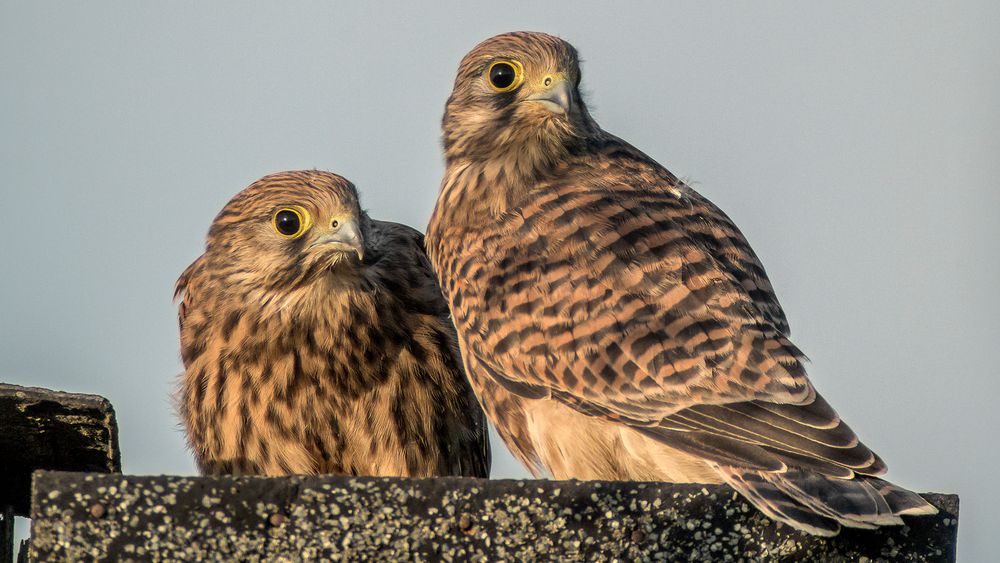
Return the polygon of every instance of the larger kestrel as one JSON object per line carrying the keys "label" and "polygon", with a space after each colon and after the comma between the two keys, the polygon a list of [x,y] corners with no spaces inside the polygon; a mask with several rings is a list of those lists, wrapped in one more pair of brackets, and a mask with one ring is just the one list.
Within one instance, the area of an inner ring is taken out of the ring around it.
{"label": "larger kestrel", "polygon": [[900,515],[935,513],[935,509],[918,495],[877,478],[887,467],[838,416],[807,379],[802,353],[788,340],[789,327],[763,267],[740,231],[722,211],[645,154],[600,128],[589,114],[577,90],[581,76],[576,50],[564,40],[545,34],[520,32],[496,36],[478,45],[462,60],[442,123],[447,170],[427,234],[427,248],[451,308],[468,374],[481,401],[508,446],[533,473],[557,478],[657,480],[672,482],[728,483],[769,516],[815,535],[834,535],[843,526],[864,528],[901,523]]}
{"label": "larger kestrel", "polygon": [[182,356],[185,367],[178,399],[181,416],[201,472],[212,474],[276,475],[330,473],[336,474],[421,477],[447,475],[487,477],[491,463],[485,418],[461,368],[454,328],[423,248],[423,235],[408,226],[370,219],[360,208],[355,187],[343,177],[320,171],[282,172],[262,178],[235,196],[217,216],[209,231],[205,253],[187,268],[178,281]]}

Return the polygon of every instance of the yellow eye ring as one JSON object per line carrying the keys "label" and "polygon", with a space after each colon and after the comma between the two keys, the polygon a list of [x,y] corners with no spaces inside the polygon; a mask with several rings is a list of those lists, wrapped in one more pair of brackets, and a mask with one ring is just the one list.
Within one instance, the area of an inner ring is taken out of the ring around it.
{"label": "yellow eye ring", "polygon": [[296,239],[303,235],[312,225],[312,221],[308,212],[300,206],[291,206],[278,209],[272,216],[272,226],[277,233],[284,238],[289,239]]}
{"label": "yellow eye ring", "polygon": [[509,92],[517,88],[523,83],[524,77],[523,66],[517,61],[504,59],[493,62],[488,69],[486,73],[486,81],[490,88],[497,92],[502,93]]}

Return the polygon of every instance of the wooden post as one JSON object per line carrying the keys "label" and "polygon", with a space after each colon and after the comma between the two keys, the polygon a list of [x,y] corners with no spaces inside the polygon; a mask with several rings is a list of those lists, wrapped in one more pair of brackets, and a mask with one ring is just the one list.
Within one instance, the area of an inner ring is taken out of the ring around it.
{"label": "wooden post", "polygon": [[0,383],[0,480],[0,506],[12,506],[14,515],[28,517],[30,510],[31,478],[34,471],[40,469],[73,471],[120,472],[121,465],[114,409],[107,399],[95,395],[73,394],[38,388],[16,386]]}
{"label": "wooden post", "polygon": [[14,512],[13,507],[9,505],[4,505],[0,514],[1,519],[0,524],[0,563],[14,563]]}

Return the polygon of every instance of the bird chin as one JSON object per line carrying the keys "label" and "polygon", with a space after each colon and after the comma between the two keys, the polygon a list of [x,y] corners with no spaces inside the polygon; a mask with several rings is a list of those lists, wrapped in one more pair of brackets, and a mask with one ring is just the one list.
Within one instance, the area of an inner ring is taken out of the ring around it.
{"label": "bird chin", "polygon": [[334,270],[341,267],[356,266],[361,262],[353,251],[347,252],[336,250],[338,251],[329,251],[328,256],[324,256],[323,259],[326,263],[326,269],[330,270]]}
{"label": "bird chin", "polygon": [[540,104],[525,104],[517,119],[522,126],[518,135],[525,135],[520,141],[530,144],[536,144],[540,142],[547,145],[554,143],[559,144],[575,136],[576,125],[569,115],[552,112],[542,108]]}
{"label": "bird chin", "polygon": [[531,106],[541,109],[552,116],[557,117],[566,118],[568,115],[566,108],[553,100],[543,99],[535,99],[527,101]]}
{"label": "bird chin", "polygon": [[564,121],[568,119],[568,114],[563,107],[556,103],[548,100],[532,100],[521,104],[521,112],[533,120],[539,120],[544,122],[557,121]]}

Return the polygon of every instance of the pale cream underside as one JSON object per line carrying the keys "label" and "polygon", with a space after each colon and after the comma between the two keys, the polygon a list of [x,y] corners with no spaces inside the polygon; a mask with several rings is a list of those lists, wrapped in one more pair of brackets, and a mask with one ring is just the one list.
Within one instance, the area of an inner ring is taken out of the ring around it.
{"label": "pale cream underside", "polygon": [[704,460],[679,451],[647,437],[629,426],[584,415],[552,399],[522,400],[529,430],[536,451],[551,477],[555,479],[659,481],[682,483],[722,483],[720,475]]}

